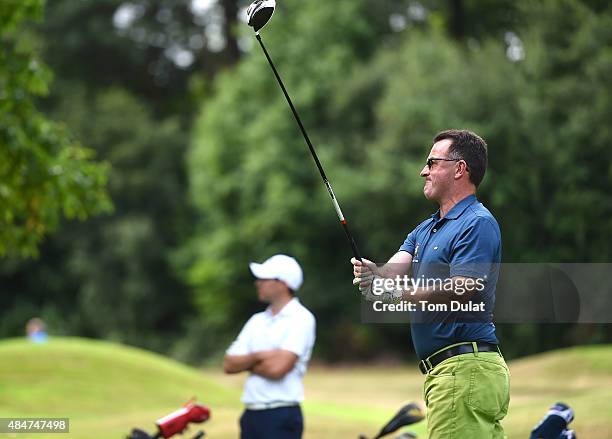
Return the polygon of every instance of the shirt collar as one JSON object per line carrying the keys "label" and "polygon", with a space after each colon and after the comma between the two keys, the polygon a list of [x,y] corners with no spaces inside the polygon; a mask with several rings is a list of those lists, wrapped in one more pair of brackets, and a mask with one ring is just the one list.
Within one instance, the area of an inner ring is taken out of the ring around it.
{"label": "shirt collar", "polygon": [[299,304],[299,299],[296,297],[294,297],[275,315],[272,314],[271,308],[270,306],[266,309],[266,313],[271,317],[290,316],[296,310]]}
{"label": "shirt collar", "polygon": [[[449,212],[445,215],[443,219],[457,219],[465,210],[468,207],[477,201],[476,196],[473,194],[466,197],[454,205]],[[434,222],[440,220],[439,212],[439,208],[431,217]]]}

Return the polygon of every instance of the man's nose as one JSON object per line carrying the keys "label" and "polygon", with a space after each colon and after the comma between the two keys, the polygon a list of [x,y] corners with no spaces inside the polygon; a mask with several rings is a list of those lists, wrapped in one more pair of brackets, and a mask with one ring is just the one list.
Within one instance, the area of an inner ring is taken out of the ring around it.
{"label": "man's nose", "polygon": [[421,177],[425,177],[429,175],[429,169],[427,165],[425,165],[421,171],[420,174]]}

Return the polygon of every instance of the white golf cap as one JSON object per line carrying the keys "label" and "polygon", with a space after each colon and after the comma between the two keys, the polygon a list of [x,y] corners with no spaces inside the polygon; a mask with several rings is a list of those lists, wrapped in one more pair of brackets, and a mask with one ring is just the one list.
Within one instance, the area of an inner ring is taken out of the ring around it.
{"label": "white golf cap", "polygon": [[262,263],[250,262],[249,267],[253,275],[259,279],[276,279],[285,282],[290,289],[297,291],[303,283],[303,272],[298,262],[292,257],[282,254],[278,254],[271,257]]}

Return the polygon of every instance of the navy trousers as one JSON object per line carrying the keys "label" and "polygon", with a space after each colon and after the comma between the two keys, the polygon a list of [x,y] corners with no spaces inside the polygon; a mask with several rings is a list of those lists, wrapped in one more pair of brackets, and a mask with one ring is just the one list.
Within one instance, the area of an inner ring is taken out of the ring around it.
{"label": "navy trousers", "polygon": [[303,418],[300,406],[293,406],[264,410],[245,410],[240,419],[241,434],[240,439],[301,439],[303,431]]}

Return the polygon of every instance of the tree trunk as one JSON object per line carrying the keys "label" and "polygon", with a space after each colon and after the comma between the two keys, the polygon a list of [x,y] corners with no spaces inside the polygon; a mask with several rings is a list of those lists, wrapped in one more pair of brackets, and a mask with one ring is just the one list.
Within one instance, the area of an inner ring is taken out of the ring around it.
{"label": "tree trunk", "polygon": [[455,40],[462,41],[465,35],[465,29],[464,25],[465,17],[464,9],[463,0],[450,0],[450,29],[451,35]]}
{"label": "tree trunk", "polygon": [[237,0],[220,0],[220,3],[223,8],[224,14],[224,22],[223,31],[226,42],[226,46],[224,56],[226,65],[233,65],[239,60],[240,56],[237,40],[232,31],[237,22],[238,9]]}

